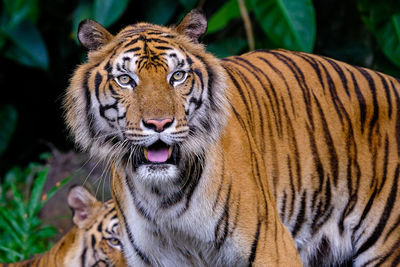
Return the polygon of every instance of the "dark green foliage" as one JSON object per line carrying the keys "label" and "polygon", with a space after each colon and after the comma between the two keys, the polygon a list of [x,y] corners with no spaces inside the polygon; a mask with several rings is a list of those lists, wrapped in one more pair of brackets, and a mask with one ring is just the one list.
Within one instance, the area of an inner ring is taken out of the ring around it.
{"label": "dark green foliage", "polygon": [[362,19],[372,33],[375,37],[384,54],[395,64],[400,68],[400,3],[397,1],[382,1],[362,0],[358,0],[358,7],[362,16]]}
{"label": "dark green foliage", "polygon": [[49,61],[46,47],[44,41],[40,32],[35,25],[39,15],[39,8],[37,0],[3,0],[4,9],[1,14],[0,21],[0,50],[4,45],[5,47],[7,40],[10,44],[4,48],[3,54],[7,57],[27,66],[42,68],[44,70],[48,68]]}
{"label": "dark green foliage", "polygon": [[0,186],[0,262],[12,262],[24,260],[29,258],[36,254],[42,253],[49,249],[52,245],[48,240],[56,234],[56,229],[49,225],[44,225],[38,216],[38,213],[46,202],[53,196],[58,189],[70,180],[68,176],[44,195],[43,190],[49,169],[49,167],[36,163],[31,163],[27,168],[23,169],[15,167],[6,173]]}

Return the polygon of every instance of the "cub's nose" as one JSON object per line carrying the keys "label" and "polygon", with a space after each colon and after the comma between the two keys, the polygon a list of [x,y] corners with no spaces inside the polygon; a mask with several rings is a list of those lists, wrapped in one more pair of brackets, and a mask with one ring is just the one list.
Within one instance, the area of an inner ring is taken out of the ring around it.
{"label": "cub's nose", "polygon": [[150,119],[146,121],[144,119],[143,122],[144,126],[150,129],[152,129],[156,131],[157,132],[161,132],[163,131],[171,125],[173,121],[172,119]]}

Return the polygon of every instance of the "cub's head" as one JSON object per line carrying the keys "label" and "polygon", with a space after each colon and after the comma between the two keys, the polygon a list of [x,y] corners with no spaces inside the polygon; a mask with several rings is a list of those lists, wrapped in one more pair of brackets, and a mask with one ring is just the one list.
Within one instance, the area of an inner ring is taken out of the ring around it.
{"label": "cub's head", "polygon": [[198,40],[206,31],[207,23],[203,14],[195,9],[185,16],[181,23],[175,27],[166,27],[144,23],[129,25],[114,36],[96,22],[87,19],[80,24],[78,37],[82,45],[88,49],[88,61],[77,68],[72,78],[66,95],[65,104],[67,123],[79,145],[104,159],[110,160],[119,166],[123,165],[125,170],[133,172],[144,181],[169,181],[177,178],[187,162],[201,156],[219,136],[226,119],[225,72],[216,58],[206,52]]}
{"label": "cub's head", "polygon": [[76,186],[70,189],[68,196],[68,204],[73,212],[73,221],[76,226],[74,230],[70,245],[66,246],[67,250],[64,260],[67,266],[112,266],[121,267],[126,265],[122,252],[122,245],[120,239],[120,230],[119,223],[113,201],[103,203],[99,201],[81,186]]}

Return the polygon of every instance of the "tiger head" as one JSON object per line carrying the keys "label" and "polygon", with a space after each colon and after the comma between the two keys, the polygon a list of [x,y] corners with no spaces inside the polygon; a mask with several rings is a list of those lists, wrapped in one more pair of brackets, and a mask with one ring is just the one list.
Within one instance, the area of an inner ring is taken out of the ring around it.
{"label": "tiger head", "polygon": [[144,23],[140,23],[128,26],[114,36],[96,22],[87,19],[81,23],[78,32],[78,37],[82,45],[88,49],[88,61],[77,68],[73,76],[65,98],[66,120],[77,142],[82,148],[91,150],[93,154],[112,161],[117,165],[124,164],[126,170],[132,170],[140,180],[153,182],[172,181],[177,178],[185,163],[201,156],[220,135],[226,120],[227,101],[225,94],[225,72],[216,58],[205,51],[204,46],[197,41],[206,30],[208,24],[203,14],[198,10],[194,10],[185,16],[181,23],[175,27],[166,27]]}
{"label": "tiger head", "polygon": [[122,251],[123,248],[120,239],[120,230],[119,223],[113,201],[103,203],[99,201],[81,186],[74,186],[70,191],[68,195],[68,204],[73,212],[73,221],[75,225],[74,234],[72,240],[73,245],[69,249],[64,258],[65,266],[126,266]]}

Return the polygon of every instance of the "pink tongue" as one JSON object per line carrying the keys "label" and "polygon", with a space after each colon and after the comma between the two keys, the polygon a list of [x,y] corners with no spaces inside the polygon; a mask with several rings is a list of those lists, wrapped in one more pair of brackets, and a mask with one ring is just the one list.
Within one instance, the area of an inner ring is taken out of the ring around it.
{"label": "pink tongue", "polygon": [[147,155],[149,161],[152,162],[164,162],[168,160],[168,148],[162,148],[155,150],[150,150],[149,148]]}

